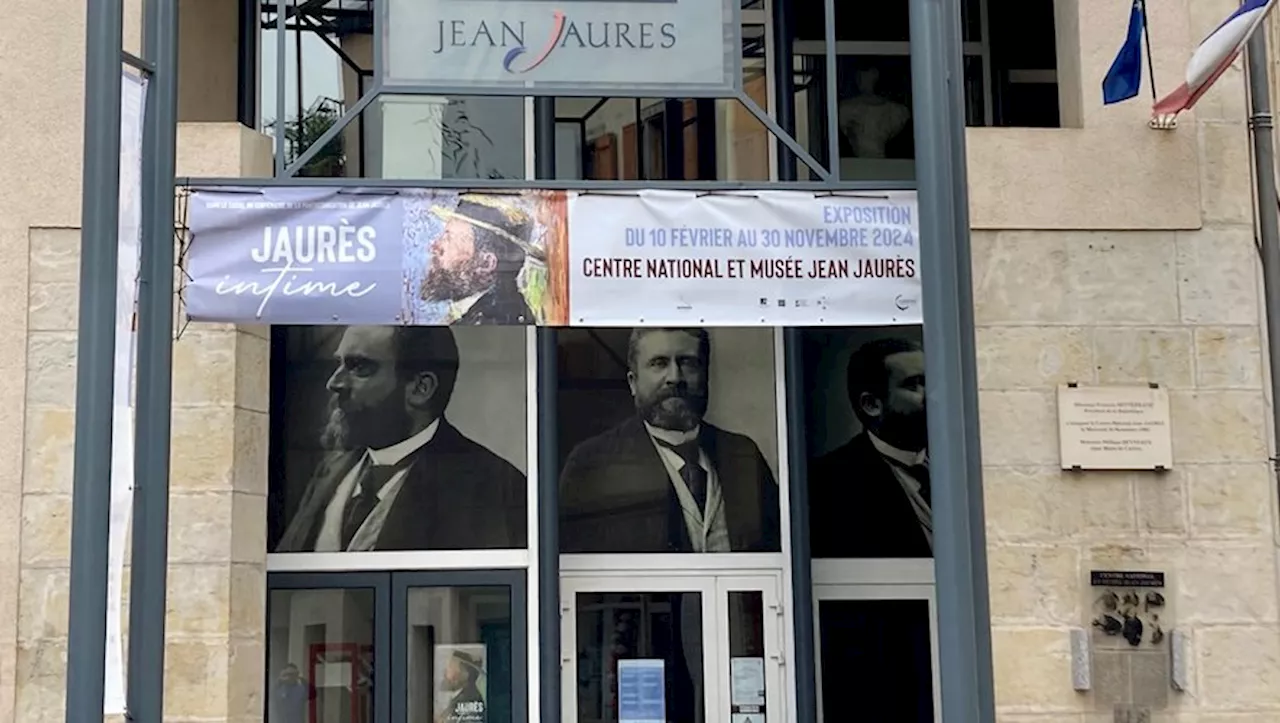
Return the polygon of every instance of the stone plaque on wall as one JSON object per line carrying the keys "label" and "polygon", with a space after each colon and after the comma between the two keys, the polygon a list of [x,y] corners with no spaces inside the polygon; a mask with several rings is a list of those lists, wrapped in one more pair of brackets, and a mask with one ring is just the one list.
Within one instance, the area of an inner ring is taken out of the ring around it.
{"label": "stone plaque on wall", "polygon": [[1172,453],[1168,391],[1156,385],[1136,387],[1085,386],[1067,384],[1059,386],[1058,403],[1061,467],[1065,469],[1086,470],[1169,470],[1172,466]]}

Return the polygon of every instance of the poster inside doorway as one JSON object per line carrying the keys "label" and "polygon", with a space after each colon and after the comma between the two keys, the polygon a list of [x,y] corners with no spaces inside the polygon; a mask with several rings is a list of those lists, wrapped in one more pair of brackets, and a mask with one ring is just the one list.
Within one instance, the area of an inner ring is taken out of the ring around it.
{"label": "poster inside doorway", "polygon": [[618,660],[617,686],[618,690],[618,723],[666,723],[665,690],[665,661],[661,659]]}
{"label": "poster inside doorway", "polygon": [[433,723],[487,723],[487,669],[485,644],[442,644],[436,646],[434,662],[435,707]]}

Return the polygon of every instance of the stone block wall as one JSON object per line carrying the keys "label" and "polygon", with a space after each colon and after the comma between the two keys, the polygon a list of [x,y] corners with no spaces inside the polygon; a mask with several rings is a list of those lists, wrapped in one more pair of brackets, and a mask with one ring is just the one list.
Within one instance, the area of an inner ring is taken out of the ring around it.
{"label": "stone block wall", "polygon": [[[1098,712],[1090,695],[1072,690],[1069,629],[1087,625],[1085,587],[1089,569],[1130,567],[1168,570],[1178,629],[1189,635],[1190,690],[1172,694],[1170,707],[1152,718],[1165,723],[1272,723],[1280,719],[1280,613],[1277,608],[1276,480],[1268,464],[1271,444],[1258,259],[1255,246],[1243,75],[1236,66],[1205,99],[1202,110],[1182,117],[1178,133],[1195,135],[1199,161],[1199,226],[1180,230],[1052,231],[975,230],[973,270],[998,721],[1009,723],[1110,723],[1112,714]],[[1067,473],[1058,469],[1056,386],[1067,381],[1103,384],[1159,382],[1170,390],[1175,469],[1168,473]],[[1192,9],[1190,35],[1196,41],[1230,10],[1215,1]]]}
{"label": "stone block wall", "polygon": [[[219,721],[238,723],[261,720],[265,619],[266,473],[269,346],[265,328],[213,328],[192,326],[176,344],[174,358],[170,516],[165,721]],[[27,357],[24,485],[22,493],[15,720],[30,723],[63,720],[68,600],[70,501],[74,421],[76,281],[80,235],[76,229],[33,229],[31,233],[31,300]]]}
{"label": "stone block wall", "polygon": [[[174,360],[168,590],[166,621],[165,722],[206,721],[246,723],[262,720],[265,649],[265,587],[267,427],[269,348],[267,327],[190,325],[175,345]],[[33,227],[28,232],[26,302],[25,375],[18,378],[24,397],[21,487],[15,506],[21,521],[0,556],[16,553],[16,585],[0,585],[0,597],[11,595],[16,605],[15,654],[10,676],[0,665],[0,689],[12,682],[13,720],[23,723],[51,723],[64,720],[67,643],[70,516],[74,441],[76,336],[80,233],[76,228]],[[265,139],[234,124],[204,124],[179,134],[188,140],[181,155],[189,157],[194,143],[204,172],[235,176],[260,164],[270,151]],[[200,166],[180,159],[180,169]],[[127,601],[121,622],[127,634]]]}

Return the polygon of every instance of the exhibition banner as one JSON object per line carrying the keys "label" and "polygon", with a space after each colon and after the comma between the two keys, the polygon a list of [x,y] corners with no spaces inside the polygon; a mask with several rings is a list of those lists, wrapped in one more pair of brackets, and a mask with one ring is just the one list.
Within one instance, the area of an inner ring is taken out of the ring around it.
{"label": "exhibition banner", "polygon": [[119,208],[117,236],[118,262],[116,273],[117,296],[114,329],[113,399],[108,552],[108,588],[104,677],[104,716],[120,715],[126,712],[126,678],[123,630],[126,554],[132,511],[135,463],[133,392],[136,337],[134,324],[138,293],[138,278],[140,266],[143,130],[148,80],[131,70],[122,70]]}
{"label": "exhibition banner", "polygon": [[544,191],[481,192],[439,189],[340,189],[307,186],[194,190],[191,199],[185,309],[192,320],[242,323],[329,324],[627,326],[883,326],[921,323],[917,203],[914,192],[820,193],[790,191],[708,192],[653,190],[622,192]]}
{"label": "exhibition banner", "polygon": [[578,95],[585,91],[614,96],[648,92],[664,98],[679,90],[732,91],[741,85],[741,34],[737,0],[576,0],[564,4],[533,0],[391,0],[384,6],[387,19],[383,79],[388,85],[413,85],[526,95],[540,89]]}

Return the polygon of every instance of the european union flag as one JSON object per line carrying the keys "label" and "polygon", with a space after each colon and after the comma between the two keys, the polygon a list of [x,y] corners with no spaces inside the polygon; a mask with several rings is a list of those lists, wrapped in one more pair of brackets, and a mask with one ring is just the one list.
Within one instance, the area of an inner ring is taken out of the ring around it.
{"label": "european union flag", "polygon": [[1141,52],[1145,18],[1141,0],[1135,0],[1132,7],[1126,38],[1102,83],[1103,97],[1104,104],[1111,104],[1127,100],[1136,96],[1141,88],[1142,64]]}

